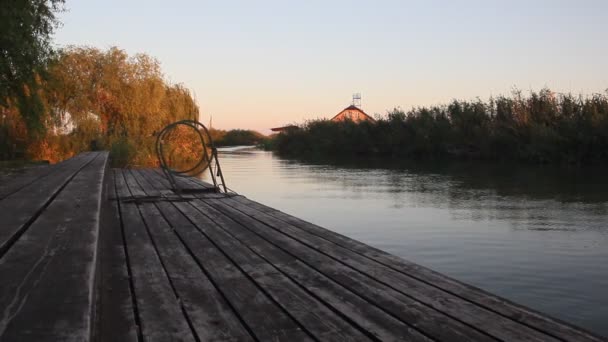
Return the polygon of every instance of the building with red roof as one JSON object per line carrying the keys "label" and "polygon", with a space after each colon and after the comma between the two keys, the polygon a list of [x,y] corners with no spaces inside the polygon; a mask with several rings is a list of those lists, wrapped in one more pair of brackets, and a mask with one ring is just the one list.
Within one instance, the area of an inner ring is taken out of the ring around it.
{"label": "building with red roof", "polygon": [[375,122],[375,119],[370,116],[358,107],[354,105],[350,105],[350,106],[344,109],[339,113],[332,118],[331,121],[343,121],[350,120],[357,123],[364,121],[368,121]]}

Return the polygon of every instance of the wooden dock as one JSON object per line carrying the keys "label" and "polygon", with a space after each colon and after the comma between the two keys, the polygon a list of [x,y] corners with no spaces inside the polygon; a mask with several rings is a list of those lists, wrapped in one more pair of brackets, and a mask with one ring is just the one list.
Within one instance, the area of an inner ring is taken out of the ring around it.
{"label": "wooden dock", "polygon": [[605,339],[333,232],[240,196],[219,194],[209,191],[209,185],[194,179],[184,179],[181,185],[190,190],[180,197],[174,193],[160,171],[153,169],[108,169],[106,152],[90,152],[48,168],[38,168],[0,184],[0,341],[528,341],[601,341]]}

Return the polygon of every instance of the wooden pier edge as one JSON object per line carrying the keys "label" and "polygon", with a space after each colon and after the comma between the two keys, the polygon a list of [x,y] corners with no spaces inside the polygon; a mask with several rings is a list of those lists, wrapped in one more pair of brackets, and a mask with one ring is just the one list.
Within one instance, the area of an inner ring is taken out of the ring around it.
{"label": "wooden pier edge", "polygon": [[567,336],[575,340],[582,337],[604,341],[603,337],[581,327],[541,312],[492,293],[480,288],[448,276],[421,265],[413,263],[407,260],[343,235],[290,215],[239,194],[233,199],[264,211],[286,223],[291,223],[316,235],[320,232],[319,236],[329,241],[397,271],[403,273],[444,291],[469,301],[505,317],[514,319],[529,327],[557,337],[562,336]]}
{"label": "wooden pier edge", "polygon": [[[415,278],[432,286],[462,298],[503,316],[514,319],[529,327],[560,338],[565,337],[575,340],[582,338],[604,341],[604,337],[599,336],[588,330],[504,298],[477,287],[455,279],[421,265],[416,264],[341,234],[306,221],[248,198],[240,193],[229,197],[228,201],[235,201],[270,215],[286,224],[291,224],[321,238],[399,272]],[[195,178],[190,178],[186,180],[195,187],[199,185],[203,187],[209,187],[207,183]],[[158,169],[153,169],[156,173],[161,175]]]}

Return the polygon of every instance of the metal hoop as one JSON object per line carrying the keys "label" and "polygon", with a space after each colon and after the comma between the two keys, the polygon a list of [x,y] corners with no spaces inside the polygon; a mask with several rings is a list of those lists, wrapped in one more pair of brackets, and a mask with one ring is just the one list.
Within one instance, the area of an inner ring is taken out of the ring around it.
{"label": "metal hoop", "polygon": [[[207,128],[200,122],[193,120],[182,120],[170,124],[163,128],[157,136],[156,143],[156,152],[161,168],[176,191],[182,192],[174,177],[196,176],[208,169],[210,172],[214,187],[217,192],[221,192],[216,176],[220,177],[224,192],[228,192],[226,187],[217,156],[217,150],[214,145],[210,134]],[[171,168],[168,164],[164,149],[164,143],[165,139],[174,129],[181,125],[192,128],[198,135],[203,151],[199,160],[193,167],[185,170],[179,170]],[[217,176],[212,169],[212,161],[215,161],[215,165],[217,172]],[[205,136],[210,145],[211,155],[209,154]]]}

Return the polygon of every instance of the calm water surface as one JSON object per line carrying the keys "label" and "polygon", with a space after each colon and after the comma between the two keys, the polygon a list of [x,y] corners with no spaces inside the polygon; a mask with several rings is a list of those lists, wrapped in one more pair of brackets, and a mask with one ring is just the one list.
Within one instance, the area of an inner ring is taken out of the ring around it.
{"label": "calm water surface", "polygon": [[240,194],[404,258],[416,262],[465,282],[603,335],[608,337],[608,189],[607,170],[585,170],[515,166],[507,164],[452,163],[446,164],[413,163],[397,165],[366,160],[329,164],[305,162],[282,159],[270,153],[256,150],[227,149],[221,152],[220,159],[228,186]]}

